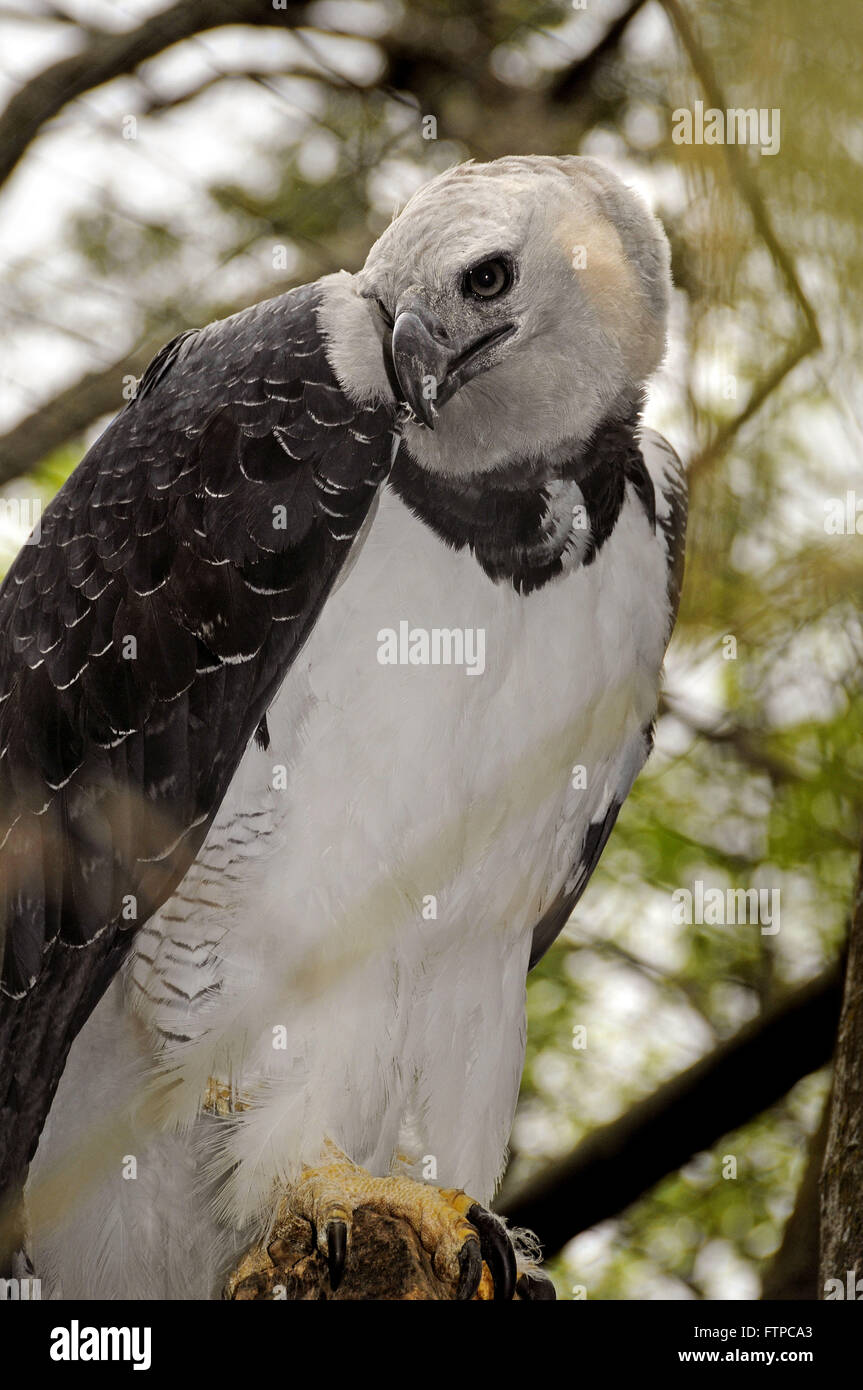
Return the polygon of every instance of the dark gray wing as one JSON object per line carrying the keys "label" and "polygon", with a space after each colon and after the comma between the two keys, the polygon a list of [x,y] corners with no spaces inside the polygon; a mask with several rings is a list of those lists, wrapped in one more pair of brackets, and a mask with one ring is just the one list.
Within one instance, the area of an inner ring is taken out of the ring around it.
{"label": "dark gray wing", "polygon": [[[575,861],[564,886],[534,928],[529,970],[539,961],[566,925],[586,887],[612,832],[621,808],[652,747],[654,730],[651,723],[621,747],[620,754],[608,779],[600,811],[588,826]],[[641,451],[646,470],[644,477],[652,481],[655,497],[655,526],[664,546],[667,565],[667,606],[668,616],[666,643],[670,638],[676,619],[683,579],[687,510],[687,491],[685,471],[677,454],[662,436],[651,430],[644,430],[641,439]]]}
{"label": "dark gray wing", "polygon": [[358,408],[343,394],[328,363],[317,321],[320,287],[308,286],[173,341],[151,363],[137,395],[92,448],[43,515],[39,541],[24,546],[0,589],[0,939],[4,945],[0,1000],[0,1193],[18,1183],[33,1153],[72,1041],[123,959],[134,931],[173,893],[206,836],[242,754],[326,600],[391,462],[393,418],[390,408]]}

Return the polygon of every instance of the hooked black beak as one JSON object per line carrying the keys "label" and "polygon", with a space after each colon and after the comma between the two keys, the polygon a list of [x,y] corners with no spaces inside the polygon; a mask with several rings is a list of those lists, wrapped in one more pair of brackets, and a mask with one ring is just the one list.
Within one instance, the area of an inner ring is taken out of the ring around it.
{"label": "hooked black beak", "polygon": [[492,364],[483,354],[485,349],[511,335],[516,330],[512,324],[504,324],[470,341],[455,341],[436,314],[419,300],[413,300],[397,313],[392,330],[390,350],[393,373],[402,398],[417,419],[429,429],[434,429],[436,411],[468,381]]}

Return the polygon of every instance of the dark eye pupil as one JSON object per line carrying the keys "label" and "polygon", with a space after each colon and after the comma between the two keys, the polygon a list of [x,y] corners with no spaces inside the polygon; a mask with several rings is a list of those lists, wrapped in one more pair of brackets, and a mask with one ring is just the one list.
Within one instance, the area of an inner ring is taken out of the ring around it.
{"label": "dark eye pupil", "polygon": [[464,292],[480,298],[492,298],[497,296],[510,286],[512,277],[507,263],[499,259],[493,259],[476,265],[467,272],[464,284]]}

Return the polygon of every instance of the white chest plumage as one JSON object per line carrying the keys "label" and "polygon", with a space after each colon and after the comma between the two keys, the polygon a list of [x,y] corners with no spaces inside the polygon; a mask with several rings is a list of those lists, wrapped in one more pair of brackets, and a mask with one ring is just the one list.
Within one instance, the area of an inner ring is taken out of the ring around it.
{"label": "white chest plumage", "polygon": [[[488,1198],[503,1162],[522,1067],[524,984],[533,926],[568,874],[622,743],[652,716],[664,640],[665,556],[636,498],[628,497],[614,532],[594,562],[524,597],[485,576],[467,549],[454,553],[386,489],[367,538],[347,578],[332,596],[268,714],[269,748],[250,745],[202,854],[177,897],[143,929],[131,971],[137,1008],[163,1029],[165,1065],[180,1068],[172,1103],[177,1117],[192,1114],[209,1075],[228,1077],[256,1103],[242,1117],[232,1149],[232,1206],[241,1211],[265,1192],[273,1174],[314,1159],[321,1139],[328,1135],[371,1168],[386,1172],[395,1152],[409,1145],[414,1158],[434,1157],[440,1181],[461,1183]],[[585,767],[587,786],[571,790],[575,765]]]}

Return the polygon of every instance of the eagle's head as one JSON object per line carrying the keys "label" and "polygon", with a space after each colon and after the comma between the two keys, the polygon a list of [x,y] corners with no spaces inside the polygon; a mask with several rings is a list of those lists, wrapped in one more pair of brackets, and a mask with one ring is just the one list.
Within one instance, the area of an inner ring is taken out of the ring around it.
{"label": "eagle's head", "polygon": [[354,284],[381,344],[376,370],[385,370],[391,391],[411,409],[404,433],[419,462],[449,471],[491,466],[516,453],[528,458],[562,443],[586,439],[604,419],[630,414],[646,379],[663,358],[670,283],[669,250],[663,230],[636,195],[594,158],[508,157],[489,164],[460,164],[423,186],[376,242]]}

